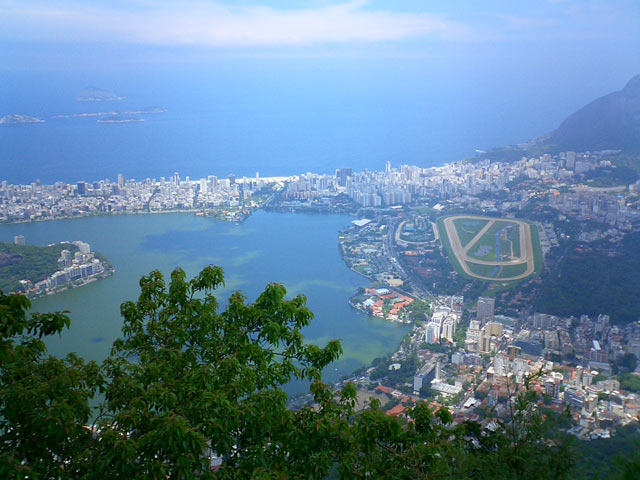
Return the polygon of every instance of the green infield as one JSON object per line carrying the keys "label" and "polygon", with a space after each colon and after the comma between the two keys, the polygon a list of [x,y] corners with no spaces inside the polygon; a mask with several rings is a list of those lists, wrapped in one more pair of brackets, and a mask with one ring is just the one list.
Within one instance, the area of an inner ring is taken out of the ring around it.
{"label": "green infield", "polygon": [[443,244],[456,270],[471,278],[489,281],[506,282],[520,281],[540,272],[542,262],[542,255],[539,242],[537,227],[523,220],[485,217],[470,215],[457,215],[438,219],[438,227]]}
{"label": "green infield", "polygon": [[490,261],[508,261],[520,257],[520,252],[519,225],[513,222],[501,221],[495,221],[474,243],[467,253],[470,258],[475,260]]}
{"label": "green infield", "polygon": [[454,224],[462,245],[463,246],[467,245],[487,224],[488,220],[460,219],[458,220],[454,220]]}

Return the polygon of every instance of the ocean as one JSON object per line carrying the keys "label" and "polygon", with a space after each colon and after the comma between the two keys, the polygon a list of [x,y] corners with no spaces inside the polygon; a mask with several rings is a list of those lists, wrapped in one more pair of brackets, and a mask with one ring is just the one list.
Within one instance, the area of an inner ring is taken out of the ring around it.
{"label": "ocean", "polygon": [[[0,86],[0,116],[15,113],[41,117],[46,123],[0,126],[0,179],[13,183],[43,182],[115,179],[118,173],[136,179],[168,177],[174,172],[194,178],[210,175],[263,176],[288,175],[306,172],[333,173],[337,168],[350,167],[356,170],[384,168],[384,163],[431,166],[472,156],[475,151],[527,140],[554,128],[581,100],[547,91],[532,79],[512,75],[483,81],[486,70],[455,65],[434,67],[426,60],[359,61],[319,59],[223,59],[209,64],[176,68],[135,65],[120,69],[3,71]],[[145,116],[145,123],[98,124],[96,117],[72,118],[51,118],[63,114],[132,110],[153,105],[166,109],[166,113]],[[127,98],[116,102],[76,102],[77,93],[90,84]],[[540,101],[543,91],[548,101]]]}

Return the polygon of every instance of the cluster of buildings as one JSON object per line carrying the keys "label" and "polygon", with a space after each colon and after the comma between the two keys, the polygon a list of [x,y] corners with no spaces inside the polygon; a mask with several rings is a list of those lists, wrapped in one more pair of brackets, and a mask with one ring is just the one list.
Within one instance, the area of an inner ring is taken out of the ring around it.
{"label": "cluster of buildings", "polygon": [[[516,195],[508,201],[506,207],[522,207],[530,196],[536,196],[541,192],[533,185],[545,185],[544,192],[551,188],[572,182],[576,176],[600,168],[612,166],[606,155],[614,152],[595,152],[585,153],[567,152],[554,156],[547,154],[531,158],[524,157],[516,162],[502,162],[486,160],[471,162],[454,162],[442,166],[425,168],[407,165],[392,168],[390,162],[386,162],[385,171],[371,171],[353,172],[350,168],[337,169],[334,175],[308,173],[291,178],[284,193],[287,200],[294,198],[300,200],[343,194],[349,195],[358,205],[366,207],[380,207],[407,204],[423,198],[435,198],[459,201],[488,192],[504,191],[514,184],[526,180],[532,180],[531,188],[517,189]],[[490,205],[496,204],[489,200]]]}
{"label": "cluster of buildings", "polygon": [[[374,381],[369,377],[375,368],[371,367],[363,375],[352,380],[373,393],[384,393],[389,399],[388,415],[403,415],[416,401],[427,401],[435,408],[449,408],[457,422],[472,421],[489,423],[497,417],[508,421],[514,396],[526,387],[538,393],[539,407],[561,414],[569,411],[573,421],[569,432],[583,439],[606,438],[614,434],[616,428],[638,421],[640,417],[640,392],[626,390],[614,374],[622,366],[621,361],[630,355],[640,360],[640,321],[623,327],[611,325],[608,315],[563,318],[540,313],[536,313],[517,319],[495,314],[495,299],[481,296],[474,311],[465,310],[463,296],[439,296],[433,299],[426,323],[415,325],[407,339],[380,369],[399,370],[408,362],[416,367],[411,381],[389,376]],[[443,333],[447,324],[456,326],[463,335]],[[489,419],[481,412],[489,407],[495,415]],[[640,375],[640,366],[630,375]],[[468,324],[460,319],[467,316]]]}
{"label": "cluster of buildings", "polygon": [[[88,243],[79,241],[61,243],[75,246],[77,250],[71,248],[61,250],[57,263],[58,269],[46,278],[33,284],[30,280],[21,280],[20,283],[24,292],[31,297],[35,297],[56,292],[74,286],[82,285],[101,277],[105,277],[113,273],[113,268],[101,260],[92,252]],[[24,245],[24,237],[20,235],[14,238],[14,244]]]}
{"label": "cluster of buildings", "polygon": [[[372,171],[354,172],[350,169],[340,169],[333,175],[307,173],[290,179],[285,190],[287,203],[320,207],[329,199],[346,195],[359,207],[384,208],[401,205],[428,205],[437,210],[472,210],[506,214],[513,214],[533,206],[539,207],[546,206],[556,210],[560,216],[570,216],[580,221],[595,221],[609,226],[609,228],[583,234],[585,242],[603,239],[619,240],[622,232],[632,230],[640,225],[640,211],[636,202],[630,202],[630,197],[640,192],[640,182],[631,185],[626,193],[621,188],[572,187],[573,183],[582,181],[582,174],[612,167],[607,155],[615,152],[604,151],[582,153],[566,152],[555,155],[546,154],[513,162],[501,162],[486,160],[471,162],[456,162],[437,167],[423,168],[405,165],[393,169],[388,161],[384,171]],[[550,243],[549,248],[557,242],[552,228],[542,240]],[[500,199],[491,197],[491,193],[500,193]]]}
{"label": "cluster of buildings", "polygon": [[405,165],[401,166],[399,170],[392,169],[390,162],[386,162],[385,172],[365,171],[352,174],[346,179],[346,193],[356,203],[364,207],[374,207],[400,205],[411,203],[420,183],[421,168]]}
{"label": "cluster of buildings", "polygon": [[[565,215],[571,216],[580,221],[593,221],[604,224],[609,225],[611,230],[631,230],[634,223],[640,222],[640,212],[627,206],[627,198],[617,193],[602,192],[596,189],[581,189],[575,191],[562,193],[558,192],[551,192],[548,197],[548,205]],[[618,232],[610,232],[614,234]]]}
{"label": "cluster of buildings", "polygon": [[466,332],[466,337],[464,346],[466,351],[470,352],[485,353],[495,352],[499,350],[503,340],[504,330],[502,323],[495,321],[495,299],[490,297],[479,297],[477,304],[477,309],[476,318],[470,321],[469,327]]}
{"label": "cluster of buildings", "polygon": [[[490,407],[503,419],[509,415],[511,398],[527,384],[540,394],[541,406],[559,413],[570,410],[575,426],[571,432],[582,438],[608,437],[618,426],[638,421],[640,398],[637,393],[624,389],[615,374],[629,354],[640,359],[640,324],[611,326],[607,314],[595,317],[561,318],[539,313],[515,312],[516,318],[495,315],[495,298],[480,297],[473,313],[465,309],[460,296],[433,299],[430,313],[421,325],[416,325],[406,341],[389,359],[390,364],[372,368],[353,380],[372,392],[383,393],[390,398],[389,415],[402,415],[417,398],[439,408],[449,408],[458,421],[470,420],[485,421],[481,410]],[[640,220],[637,197],[640,181],[629,188],[576,187],[572,185],[598,174],[597,169],[612,167],[605,152],[585,153],[566,152],[558,155],[543,155],[514,162],[460,162],[427,169],[407,166],[393,168],[388,164],[382,172],[339,170],[334,176],[306,174],[288,186],[287,202],[320,204],[325,198],[347,196],[365,212],[380,207],[340,233],[341,250],[349,267],[374,280],[411,283],[411,275],[402,275],[408,262],[429,281],[442,273],[437,258],[437,245],[425,235],[426,241],[406,241],[418,224],[425,232],[428,219],[446,212],[466,210],[513,216],[523,211],[553,212],[540,222],[538,231],[543,253],[559,245],[565,234],[559,232],[555,222],[570,217],[581,223],[575,239],[585,242],[607,239],[617,243],[626,232],[640,228]],[[392,374],[403,370],[418,358],[411,380]],[[371,377],[371,372],[389,368],[389,375]],[[370,298],[371,308],[378,300]]]}
{"label": "cluster of buildings", "polygon": [[463,307],[463,297],[459,296],[450,296],[448,297],[439,297],[438,301],[432,303],[432,312],[431,317],[425,328],[425,342],[432,344],[439,343],[443,341],[453,343],[457,325],[461,322]]}
{"label": "cluster of buildings", "polygon": [[368,219],[356,220],[349,226],[340,232],[338,239],[340,243],[340,250],[343,257],[348,266],[355,271],[367,277],[397,288],[403,284],[403,280],[397,277],[398,267],[393,261],[389,251],[389,245],[386,241],[391,229],[391,225],[384,221],[372,221]]}
{"label": "cluster of buildings", "polygon": [[357,308],[363,310],[371,315],[391,321],[398,321],[404,323],[410,323],[406,318],[406,308],[414,302],[414,299],[406,295],[387,288],[368,288],[364,290],[363,300],[359,301],[352,299],[352,305]]}
{"label": "cluster of buildings", "polygon": [[58,182],[52,185],[46,185],[38,181],[25,185],[11,185],[4,181],[0,182],[0,222],[13,222],[38,220],[98,214],[155,212],[179,210],[202,210],[214,208],[234,208],[247,205],[251,207],[259,206],[254,201],[255,194],[267,186],[282,185],[282,181],[278,179],[245,178],[237,179],[232,175],[223,179],[212,176],[193,181],[188,177],[181,179],[177,172],[171,178],[137,180],[133,179],[126,179],[120,174],[115,182],[108,180],[101,180],[90,183],[83,181],[72,184]]}
{"label": "cluster of buildings", "polygon": [[[73,184],[58,183],[45,185],[38,181],[27,185],[11,185],[4,181],[0,183],[0,222],[12,222],[107,213],[127,213],[226,208],[239,208],[252,202],[254,207],[261,206],[256,194],[267,187],[279,192],[271,206],[294,210],[334,211],[337,199],[347,198],[350,203],[340,203],[340,211],[362,207],[383,208],[400,205],[423,204],[438,209],[470,209],[504,213],[522,210],[533,202],[553,208],[563,215],[569,215],[581,220],[593,220],[604,223],[617,230],[629,230],[640,222],[640,213],[636,205],[629,204],[627,195],[596,188],[568,188],[580,175],[611,165],[606,152],[566,152],[554,156],[546,154],[513,162],[501,162],[486,160],[471,162],[465,161],[427,168],[405,165],[394,168],[387,161],[384,171],[369,171],[355,172],[349,168],[337,169],[334,174],[306,173],[287,177],[247,178],[209,176],[195,180],[180,177],[177,172],[168,178],[137,180],[118,175],[117,181],[103,180]],[[635,183],[629,191],[633,194],[640,190],[640,183]],[[498,201],[487,194],[492,192],[503,195]],[[615,232],[601,232],[605,236],[613,236]],[[591,238],[600,239],[596,231]]]}
{"label": "cluster of buildings", "polygon": [[[609,316],[603,314],[593,318],[583,315],[578,318],[562,318],[537,312],[514,327],[497,316],[492,318],[492,305],[479,301],[476,316],[468,328],[464,351],[454,353],[451,358],[452,364],[481,369],[481,380],[472,395],[478,406],[485,405],[496,408],[498,414],[507,415],[509,398],[524,385],[525,377],[529,379],[530,386],[545,397],[546,408],[562,414],[568,407],[575,423],[571,433],[585,439],[610,436],[616,427],[638,421],[640,410],[640,394],[622,389],[619,381],[613,375],[614,371],[623,368],[622,359],[630,354],[640,359],[640,322],[621,327],[611,325]],[[476,351],[475,338],[480,338],[480,349]],[[473,409],[466,412],[473,418]],[[484,319],[491,319],[482,326]]]}
{"label": "cluster of buildings", "polygon": [[622,390],[618,380],[604,376],[598,371],[581,365],[569,366],[524,353],[516,346],[511,346],[494,356],[485,371],[485,376],[473,393],[473,397],[479,406],[484,405],[495,408],[499,416],[506,417],[508,413],[509,403],[514,394],[522,389],[526,378],[528,378],[530,387],[540,394],[546,408],[559,414],[569,411],[573,419],[573,426],[569,431],[582,439],[601,438],[608,438],[617,427],[638,421],[640,410],[640,394]]}
{"label": "cluster of buildings", "polygon": [[[176,172],[171,178],[127,180],[120,174],[116,181],[18,185],[0,184],[0,223],[94,214],[252,208],[263,206],[288,210],[334,211],[360,211],[364,216],[339,234],[341,252],[349,268],[387,286],[368,289],[351,299],[354,306],[387,320],[409,322],[406,313],[415,298],[425,298],[437,279],[455,286],[456,274],[441,267],[442,256],[437,250],[437,228],[429,233],[430,222],[444,212],[470,211],[513,216],[521,212],[545,211],[545,216],[538,231],[544,254],[560,242],[554,223],[571,217],[585,226],[576,234],[579,241],[590,242],[606,239],[617,243],[626,232],[640,229],[639,181],[627,188],[575,187],[589,176],[597,176],[598,169],[610,169],[609,152],[566,152],[556,155],[546,154],[513,162],[466,161],[428,168],[405,165],[394,168],[387,162],[383,171],[340,169],[333,174],[306,173],[289,177],[267,178],[220,178],[182,179]],[[395,401],[390,414],[402,415],[406,405],[426,397],[440,408],[450,408],[458,421],[481,419],[479,408],[492,407],[500,417],[509,415],[509,400],[526,382],[543,395],[546,408],[560,412],[569,407],[575,421],[574,433],[583,438],[606,437],[618,426],[639,419],[640,396],[623,388],[613,374],[630,355],[640,359],[640,324],[612,326],[607,315],[562,318],[538,313],[512,318],[496,315],[494,298],[479,297],[474,313],[465,309],[463,296],[443,296],[432,299],[430,313],[390,358],[389,373],[411,365],[409,376],[389,385],[371,379],[372,367],[354,381]],[[62,251],[57,273],[34,285],[23,285],[29,293],[40,294],[103,274],[106,269],[83,242],[75,242],[78,252]],[[411,292],[411,297],[397,291],[399,287]]]}

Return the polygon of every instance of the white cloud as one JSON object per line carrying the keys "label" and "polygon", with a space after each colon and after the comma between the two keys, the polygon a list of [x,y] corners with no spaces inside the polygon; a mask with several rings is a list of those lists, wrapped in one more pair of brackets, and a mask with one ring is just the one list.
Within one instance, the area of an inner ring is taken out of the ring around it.
{"label": "white cloud", "polygon": [[323,44],[363,43],[400,40],[413,37],[425,37],[449,39],[465,38],[469,35],[465,27],[442,16],[428,13],[405,13],[368,9],[366,2],[360,0],[334,4],[324,4],[302,9],[278,9],[256,5],[234,6],[200,0],[166,4],[143,2],[125,3],[123,8],[99,6],[78,2],[64,3],[56,7],[43,3],[24,1],[0,1],[0,21],[6,28],[0,35],[3,40],[90,41],[105,41],[157,45],[183,45],[217,47],[288,46]]}

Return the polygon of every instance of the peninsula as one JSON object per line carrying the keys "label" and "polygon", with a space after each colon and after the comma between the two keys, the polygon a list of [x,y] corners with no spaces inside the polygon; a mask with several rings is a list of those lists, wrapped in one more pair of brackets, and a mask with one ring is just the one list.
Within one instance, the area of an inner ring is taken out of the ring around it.
{"label": "peninsula", "polygon": [[50,295],[64,290],[81,286],[100,278],[104,278],[113,274],[114,270],[106,258],[97,252],[91,251],[89,244],[81,241],[67,242],[45,246],[37,246],[25,245],[24,236],[15,236],[13,244],[0,242],[0,291],[24,293],[32,299],[44,295]]}

